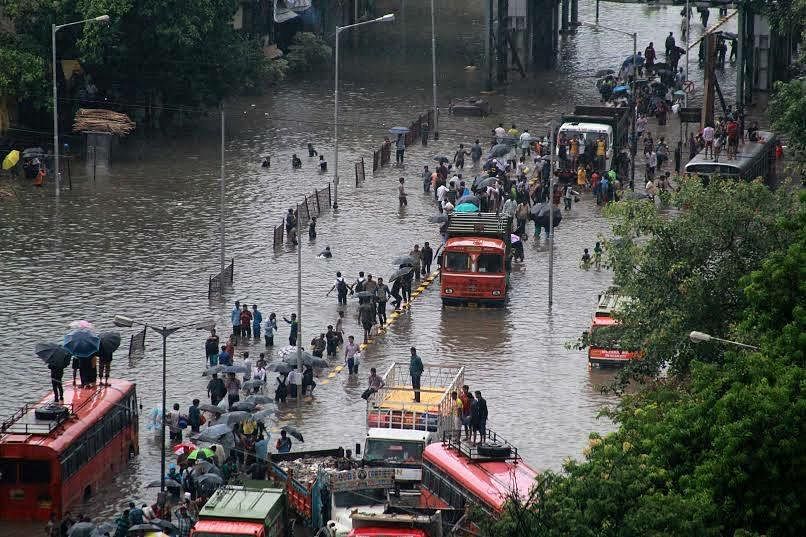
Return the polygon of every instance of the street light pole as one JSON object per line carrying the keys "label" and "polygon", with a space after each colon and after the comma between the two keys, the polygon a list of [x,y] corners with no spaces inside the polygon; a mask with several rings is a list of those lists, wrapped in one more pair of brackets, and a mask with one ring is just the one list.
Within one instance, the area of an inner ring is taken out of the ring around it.
{"label": "street light pole", "polygon": [[53,136],[54,140],[54,171],[55,193],[57,199],[60,194],[60,154],[58,124],[58,98],[56,41],[56,33],[62,28],[70,26],[78,25],[89,22],[108,22],[110,19],[109,15],[102,15],[97,17],[60,25],[52,24],[52,74],[53,122],[54,132]]}
{"label": "street light pole", "polygon": [[554,142],[554,121],[550,121],[549,126],[550,130],[549,135],[549,147],[550,153],[549,162],[550,166],[549,189],[549,197],[548,201],[549,207],[549,233],[548,237],[549,257],[548,299],[549,310],[553,303],[553,259],[554,255],[553,242],[553,222],[554,172]]}
{"label": "street light pole", "polygon": [[299,216],[299,211],[300,205],[297,203],[297,224],[296,228],[297,242],[297,298],[298,302],[297,307],[297,368],[299,383],[297,389],[297,405],[301,407],[302,399],[302,378],[301,376],[303,368],[302,345],[303,344],[302,335],[302,284],[301,271],[302,267],[301,258],[301,238]]}
{"label": "street light pole", "polygon": [[759,347],[716,337],[709,334],[698,331],[692,331],[689,335],[690,340],[695,343],[715,341],[753,350],[760,350]]}
{"label": "street light pole", "polygon": [[225,256],[225,114],[223,100],[220,105],[220,128],[221,132],[220,149],[221,156],[220,171],[220,265],[221,285],[222,291],[224,286]]}
{"label": "street light pole", "polygon": [[430,4],[431,8],[431,35],[432,57],[433,94],[434,136],[435,141],[439,139],[438,124],[437,90],[436,49],[435,26],[435,13],[434,0],[431,0]]}
{"label": "street light pole", "polygon": [[161,328],[148,323],[137,321],[125,316],[120,315],[116,315],[113,321],[114,325],[120,327],[131,327],[136,324],[152,330],[160,334],[162,338],[162,367],[161,432],[160,436],[161,448],[160,485],[160,491],[165,492],[165,469],[166,463],[165,444],[165,436],[167,407],[167,391],[166,387],[167,379],[167,340],[168,336],[181,329],[193,326],[197,329],[211,329],[215,324],[211,321],[191,323],[174,327],[167,327],[163,325]]}
{"label": "street light pole", "polygon": [[341,32],[348,29],[368,24],[383,22],[392,22],[396,19],[394,14],[388,14],[381,17],[374,19],[340,27],[336,26],[335,39],[335,62],[334,85],[334,162],[333,191],[333,204],[332,206],[335,211],[338,207],[338,186],[339,182],[338,161],[339,148],[338,141],[338,131],[339,127],[338,118],[339,90],[339,37]]}

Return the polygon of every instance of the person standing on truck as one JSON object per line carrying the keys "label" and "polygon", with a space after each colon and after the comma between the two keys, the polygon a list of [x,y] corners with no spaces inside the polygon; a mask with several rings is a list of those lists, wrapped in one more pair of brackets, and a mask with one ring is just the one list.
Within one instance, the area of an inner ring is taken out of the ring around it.
{"label": "person standing on truck", "polygon": [[387,321],[386,312],[386,308],[389,297],[391,293],[387,285],[384,283],[383,278],[378,278],[377,286],[374,292],[374,298],[377,305],[377,317],[382,330]]}
{"label": "person standing on truck", "polygon": [[277,453],[286,453],[290,452],[292,447],[292,443],[285,430],[280,430],[280,437],[276,442],[276,446]]}
{"label": "person standing on truck", "polygon": [[476,390],[475,393],[475,402],[472,406],[471,413],[471,420],[473,431],[473,443],[476,443],[476,434],[479,433],[480,437],[480,442],[483,443],[486,436],[486,424],[488,417],[488,411],[486,401],[482,396],[480,391]]}
{"label": "person standing on truck", "polygon": [[482,153],[482,149],[480,143],[478,139],[476,139],[470,149],[470,154],[473,164],[473,168],[478,168],[481,159]]}
{"label": "person standing on truck", "polygon": [[412,388],[414,392],[414,402],[420,402],[420,386],[421,376],[424,370],[423,362],[417,354],[416,348],[412,346],[410,349],[411,354],[410,363],[410,374],[412,382]]}
{"label": "person standing on truck", "polygon": [[451,394],[451,412],[453,419],[454,430],[456,431],[456,435],[461,439],[462,428],[463,408],[462,401],[458,397],[457,392],[453,391]]}
{"label": "person standing on truck", "polygon": [[470,428],[471,401],[473,397],[469,390],[469,385],[463,385],[462,390],[459,395],[459,398],[462,404],[462,416],[461,416],[465,434],[465,439],[469,441],[470,439]]}

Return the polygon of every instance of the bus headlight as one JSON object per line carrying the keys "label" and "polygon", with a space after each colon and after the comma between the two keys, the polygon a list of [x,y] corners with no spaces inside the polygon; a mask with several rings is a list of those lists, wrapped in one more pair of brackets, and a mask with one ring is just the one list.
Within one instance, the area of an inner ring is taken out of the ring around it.
{"label": "bus headlight", "polygon": [[493,290],[492,293],[493,296],[499,296],[501,295],[501,291],[499,290]]}
{"label": "bus headlight", "polygon": [[452,288],[445,288],[444,291],[445,294],[452,294],[454,292]]}

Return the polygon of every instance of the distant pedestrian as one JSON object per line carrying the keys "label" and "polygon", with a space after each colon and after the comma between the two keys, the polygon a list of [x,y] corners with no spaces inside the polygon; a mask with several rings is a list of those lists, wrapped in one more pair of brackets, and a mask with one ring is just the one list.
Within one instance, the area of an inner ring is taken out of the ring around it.
{"label": "distant pedestrian", "polygon": [[199,399],[194,399],[191,405],[188,410],[188,424],[190,427],[192,432],[199,432],[201,424],[201,412],[199,408],[200,403]]}
{"label": "distant pedestrian", "polygon": [[51,373],[51,379],[55,402],[64,401],[63,386],[63,379],[64,367],[57,367],[61,364],[49,364],[48,367]]}
{"label": "distant pedestrian", "polygon": [[285,220],[285,227],[287,235],[287,240],[294,245],[298,243],[296,235],[297,219],[293,209],[289,208],[286,215]]}
{"label": "distant pedestrian", "polygon": [[311,344],[311,351],[313,356],[317,357],[322,358],[326,349],[326,342],[324,333],[320,333],[320,335],[312,339]]}
{"label": "distant pedestrian", "polygon": [[319,155],[319,168],[321,173],[326,173],[327,171],[327,163],[323,155]]}
{"label": "distant pedestrian", "polygon": [[242,310],[240,314],[241,330],[241,335],[244,340],[248,340],[251,336],[252,318],[252,313],[250,312],[247,304],[244,304]]}
{"label": "distant pedestrian", "polygon": [[347,301],[347,293],[351,290],[349,285],[346,282],[346,281],[339,270],[336,274],[336,279],[333,286],[327,294],[330,294],[333,290],[337,290],[337,301],[339,305],[346,305]]}
{"label": "distant pedestrian", "polygon": [[420,383],[422,374],[424,370],[424,366],[422,360],[417,354],[416,348],[412,346],[410,349],[411,354],[410,363],[410,374],[412,382],[412,387],[414,394],[414,402],[420,402]]}
{"label": "distant pedestrian", "polygon": [[296,169],[301,168],[302,164],[302,162],[300,158],[295,154],[293,154],[292,157],[292,168]]}
{"label": "distant pedestrian", "polygon": [[357,374],[357,368],[355,364],[355,356],[359,351],[359,346],[355,343],[354,336],[350,335],[344,349],[345,351],[345,364],[348,369],[348,375],[352,375],[355,369]]}
{"label": "distant pedestrian", "polygon": [[207,386],[207,393],[210,399],[212,405],[216,406],[226,395],[227,391],[223,379],[219,378],[217,374],[213,372],[212,377]]}
{"label": "distant pedestrian", "polygon": [[463,144],[459,144],[459,147],[454,156],[453,163],[456,169],[464,169],[464,161],[465,157],[469,154],[465,149]]}
{"label": "distant pedestrian", "polygon": [[372,367],[370,370],[370,374],[368,378],[368,394],[375,393],[379,390],[383,388],[385,384],[383,380],[377,373],[376,368]]}
{"label": "distant pedestrian", "polygon": [[274,337],[277,331],[277,327],[276,314],[272,312],[269,317],[265,324],[264,331],[265,347],[272,347],[274,344]]}
{"label": "distant pedestrian", "polygon": [[401,282],[402,278],[397,278],[393,283],[390,294],[394,299],[393,303],[393,307],[395,310],[399,310],[403,299],[402,300],[401,294],[402,284]]}
{"label": "distant pedestrian", "polygon": [[275,445],[277,453],[289,453],[292,447],[292,443],[287,434],[286,430],[280,430],[280,436]]}
{"label": "distant pedestrian", "polygon": [[429,242],[426,241],[421,251],[421,255],[422,275],[425,276],[431,273],[431,266],[433,259],[434,252],[430,246]]}
{"label": "distant pedestrian", "polygon": [[398,134],[395,145],[396,149],[396,165],[403,166],[405,149],[406,149],[405,140],[402,134]]}
{"label": "distant pedestrian", "polygon": [[402,207],[407,206],[407,197],[405,191],[404,182],[405,180],[402,176],[399,180],[398,192],[399,202],[399,206]]}
{"label": "distant pedestrian", "polygon": [[429,193],[430,191],[432,179],[432,172],[429,171],[428,166],[424,166],[424,169],[421,175],[422,177],[423,193]]}
{"label": "distant pedestrian", "polygon": [[290,325],[289,341],[289,345],[296,346],[297,342],[298,324],[297,318],[296,314],[291,314],[291,318],[290,320],[283,317],[283,320]]}
{"label": "distant pedestrian", "polygon": [[287,375],[281,375],[276,377],[277,382],[277,386],[275,390],[275,403],[285,402],[288,394],[287,379]]}
{"label": "distant pedestrian", "polygon": [[678,141],[678,142],[674,151],[674,167],[675,173],[679,174],[681,169],[682,153],[682,141]]}
{"label": "distant pedestrian", "polygon": [[235,373],[229,373],[225,384],[227,393],[228,404],[230,408],[234,403],[239,401],[240,399],[239,395],[241,387],[241,382],[235,375]]}
{"label": "distant pedestrian", "polygon": [[216,333],[215,328],[212,328],[208,337],[205,343],[206,364],[210,366],[210,367],[218,365],[220,339]]}
{"label": "distant pedestrian", "polygon": [[339,341],[339,335],[334,329],[332,325],[328,325],[326,335],[325,333],[326,348],[327,358],[335,358],[337,354],[337,348]]}
{"label": "distant pedestrian", "polygon": [[235,305],[231,313],[231,321],[233,329],[233,335],[236,340],[237,345],[237,340],[241,333],[240,327],[241,327],[240,315],[241,311],[240,302],[235,300]]}
{"label": "distant pedestrian", "polygon": [[388,300],[391,293],[389,287],[384,282],[383,278],[379,277],[375,291],[375,295],[374,299],[377,306],[377,317],[382,330],[387,321],[386,310]]}
{"label": "distant pedestrian", "polygon": [[302,376],[302,384],[301,386],[302,396],[305,396],[307,392],[307,388],[310,387],[311,396],[317,384],[314,380],[313,368],[309,365],[305,365],[304,370]]}
{"label": "distant pedestrian", "polygon": [[253,304],[252,307],[252,334],[255,339],[260,340],[260,335],[261,327],[263,323],[263,317],[262,312],[258,311],[257,305]]}
{"label": "distant pedestrian", "polygon": [[486,424],[488,417],[488,411],[486,401],[482,396],[480,391],[475,391],[475,403],[471,409],[471,420],[473,431],[473,442],[476,443],[476,434],[480,434],[480,443],[484,443],[486,436]]}
{"label": "distant pedestrian", "polygon": [[248,351],[242,353],[243,365],[245,369],[243,374],[243,378],[244,382],[251,380],[252,372],[252,366],[253,364]]}
{"label": "distant pedestrian", "polygon": [[227,366],[232,365],[232,354],[228,351],[227,346],[222,345],[219,355],[219,364],[223,366]]}
{"label": "distant pedestrian", "polygon": [[421,275],[421,258],[422,254],[418,244],[415,244],[412,251],[408,254],[415,260],[412,264],[413,269],[414,269],[413,273],[417,280],[419,280]]}
{"label": "distant pedestrian", "polygon": [[476,139],[470,149],[470,154],[473,164],[473,168],[478,168],[481,159],[482,153],[482,149],[478,139]]}
{"label": "distant pedestrian", "polygon": [[192,528],[194,524],[194,520],[188,514],[186,505],[182,504],[175,512],[175,519],[174,524],[177,529],[176,535],[179,537],[189,537]]}
{"label": "distant pedestrian", "polygon": [[311,217],[308,230],[309,240],[314,240],[317,236],[316,227],[317,221],[317,217],[315,216],[311,216]]}
{"label": "distant pedestrian", "polygon": [[452,391],[450,395],[451,412],[453,423],[453,428],[458,438],[461,438],[462,424],[463,410],[462,401],[459,399],[456,391]]}
{"label": "distant pedestrian", "polygon": [[367,299],[360,304],[358,310],[359,321],[363,329],[363,343],[368,343],[369,336],[373,325],[373,320],[375,315],[374,306],[371,301],[371,299]]}

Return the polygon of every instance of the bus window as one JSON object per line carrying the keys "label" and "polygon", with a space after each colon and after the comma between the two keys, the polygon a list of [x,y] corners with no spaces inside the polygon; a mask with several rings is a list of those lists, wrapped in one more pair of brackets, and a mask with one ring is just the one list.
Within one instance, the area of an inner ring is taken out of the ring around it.
{"label": "bus window", "polygon": [[17,463],[13,462],[9,460],[0,460],[0,483],[8,484],[17,482]]}
{"label": "bus window", "polygon": [[503,272],[503,267],[502,256],[499,254],[479,254],[477,263],[478,267],[478,272],[497,273]]}
{"label": "bus window", "polygon": [[23,483],[49,483],[51,478],[50,465],[48,461],[24,461],[20,463],[20,481]]}
{"label": "bus window", "polygon": [[446,252],[445,257],[445,270],[452,272],[466,272],[470,271],[471,263],[471,258],[467,253],[461,252]]}

